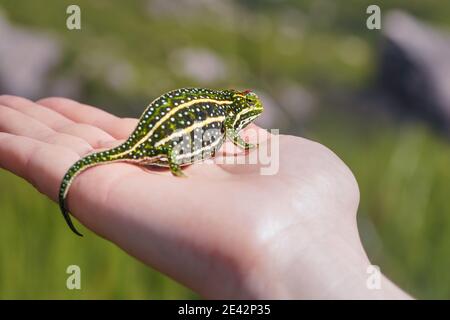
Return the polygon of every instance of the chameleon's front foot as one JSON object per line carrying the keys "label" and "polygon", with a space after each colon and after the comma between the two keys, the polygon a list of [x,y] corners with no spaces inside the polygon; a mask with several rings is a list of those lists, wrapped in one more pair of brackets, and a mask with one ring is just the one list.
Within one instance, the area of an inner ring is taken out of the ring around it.
{"label": "chameleon's front foot", "polygon": [[260,145],[258,144],[254,144],[243,142],[245,143],[243,147],[244,150],[248,150],[257,148]]}
{"label": "chameleon's front foot", "polygon": [[232,141],[232,143],[241,148],[245,150],[248,150],[256,148],[259,145],[245,142],[241,136],[235,130],[231,129],[227,129],[226,134],[228,138]]}

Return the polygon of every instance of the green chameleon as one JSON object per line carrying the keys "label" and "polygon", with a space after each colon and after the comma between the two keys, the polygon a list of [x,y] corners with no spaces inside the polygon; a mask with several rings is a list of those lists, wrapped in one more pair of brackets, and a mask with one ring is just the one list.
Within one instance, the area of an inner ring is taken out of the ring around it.
{"label": "green chameleon", "polygon": [[86,169],[97,165],[115,162],[130,162],[140,165],[152,165],[169,167],[174,176],[184,176],[181,166],[191,164],[195,162],[213,157],[226,138],[230,140],[236,145],[247,150],[256,146],[248,143],[240,137],[239,132],[261,114],[263,110],[262,104],[257,95],[249,90],[245,91],[227,90],[213,90],[201,88],[183,88],[168,92],[154,100],[143,112],[135,129],[124,143],[111,149],[90,154],[82,158],[72,165],[65,175],[61,183],[59,197],[59,206],[67,224],[75,234],[82,236],[74,226],[65,205],[65,201],[70,187],[76,176]]}

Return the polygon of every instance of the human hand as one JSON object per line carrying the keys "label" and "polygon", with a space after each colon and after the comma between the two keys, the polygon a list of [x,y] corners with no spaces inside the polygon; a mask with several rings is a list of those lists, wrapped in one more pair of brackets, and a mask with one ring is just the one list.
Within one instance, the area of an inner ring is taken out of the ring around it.
{"label": "human hand", "polygon": [[[196,164],[186,168],[187,179],[174,178],[169,171],[152,170],[126,163],[117,163],[93,167],[76,178],[69,192],[67,203],[71,213],[86,227],[116,244],[128,253],[209,298],[407,298],[403,293],[383,277],[382,290],[370,291],[366,286],[368,260],[359,240],[356,222],[359,193],[357,184],[351,172],[336,155],[320,144],[302,138],[279,135],[279,171],[273,175],[260,175],[261,164],[249,165],[221,165],[218,157],[215,164]],[[62,98],[47,98],[36,102],[13,96],[1,96],[0,101],[0,166],[22,177],[31,183],[41,192],[56,201],[62,176],[76,160],[90,152],[119,144],[135,127],[137,120],[119,118],[99,109]],[[258,128],[265,139],[258,141],[260,145],[269,143],[274,137]]]}

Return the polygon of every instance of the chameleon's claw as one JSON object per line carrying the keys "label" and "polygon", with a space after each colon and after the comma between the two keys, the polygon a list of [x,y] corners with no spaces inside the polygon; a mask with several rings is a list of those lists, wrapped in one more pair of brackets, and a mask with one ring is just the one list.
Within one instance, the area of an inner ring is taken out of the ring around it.
{"label": "chameleon's claw", "polygon": [[184,173],[180,166],[179,165],[171,164],[170,167],[171,172],[174,176],[179,177],[187,178],[185,177],[187,177]]}
{"label": "chameleon's claw", "polygon": [[259,145],[245,142],[243,138],[233,129],[227,129],[227,136],[232,142],[232,143],[241,148],[245,150],[253,149],[257,147]]}
{"label": "chameleon's claw", "polygon": [[244,148],[246,150],[254,149],[258,147],[259,145],[260,144],[245,143]]}
{"label": "chameleon's claw", "polygon": [[177,177],[187,177],[183,172],[181,167],[179,163],[177,162],[176,158],[176,154],[172,148],[167,148],[169,149],[166,149],[169,165],[169,167],[173,175]]}

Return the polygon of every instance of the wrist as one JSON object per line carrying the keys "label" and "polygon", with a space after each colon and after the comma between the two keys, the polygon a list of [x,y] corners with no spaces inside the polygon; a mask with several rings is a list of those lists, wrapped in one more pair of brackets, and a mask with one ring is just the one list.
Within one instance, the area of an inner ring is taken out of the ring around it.
{"label": "wrist", "polygon": [[[318,228],[301,226],[286,232],[273,241],[265,252],[264,261],[260,261],[258,270],[251,279],[254,297],[266,299],[406,299],[411,298],[375,269],[371,264],[360,242],[356,226],[350,228],[334,225],[327,228]],[[323,229],[328,229],[325,233]]]}

